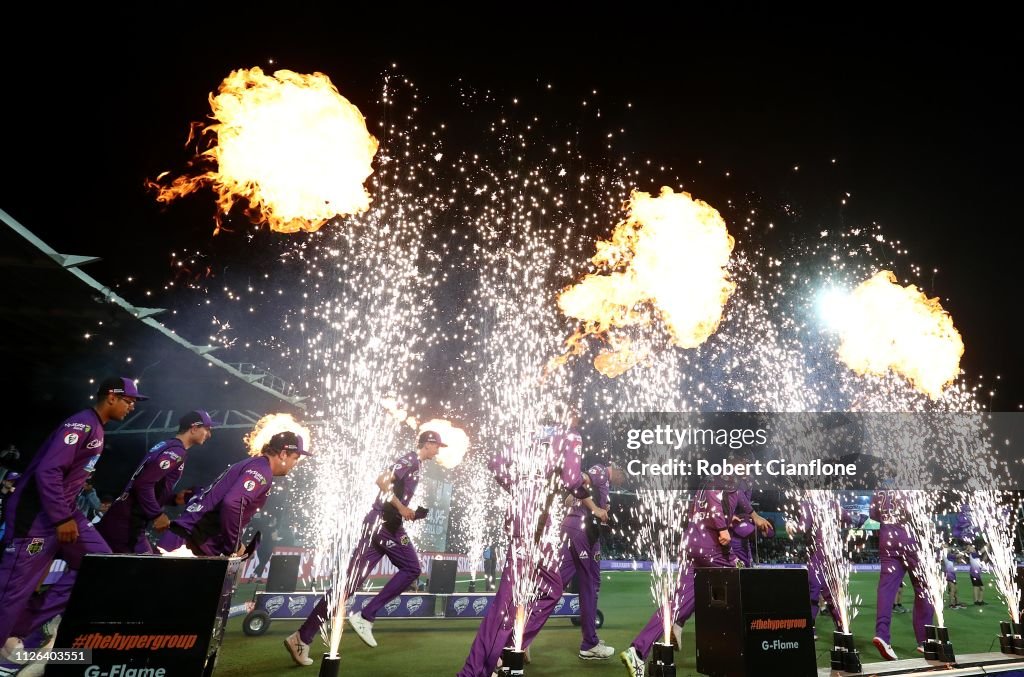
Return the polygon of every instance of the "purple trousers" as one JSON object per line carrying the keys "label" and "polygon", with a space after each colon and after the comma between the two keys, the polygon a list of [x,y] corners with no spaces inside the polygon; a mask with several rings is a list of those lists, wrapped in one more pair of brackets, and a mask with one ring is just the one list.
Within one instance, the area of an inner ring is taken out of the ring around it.
{"label": "purple trousers", "polygon": [[596,618],[597,602],[601,580],[600,564],[598,558],[600,551],[600,544],[598,540],[591,544],[584,530],[563,526],[563,534],[567,542],[562,550],[561,565],[559,573],[563,588],[576,576],[578,584],[582,638],[580,646],[581,651],[590,649],[598,645],[599,641],[596,629]]}
{"label": "purple trousers", "polygon": [[[513,566],[512,555],[513,547],[509,547],[506,562],[506,568],[494,598],[478,630],[464,665],[458,673],[458,677],[490,677],[496,666],[503,649],[512,645],[516,609],[513,602],[511,571]],[[539,593],[524,627],[523,648],[528,647],[539,632],[561,598],[563,587],[558,557],[547,566],[538,565]]]}
{"label": "purple trousers", "polygon": [[117,553],[140,554],[153,554],[153,550],[146,535],[146,529],[144,525],[141,530],[132,527],[132,521],[131,508],[127,502],[118,500],[111,507],[96,526],[96,530],[104,539],[113,552]]}
{"label": "purple trousers", "polygon": [[[695,610],[694,580],[696,567],[717,567],[732,568],[736,566],[736,559],[731,553],[727,555],[713,551],[690,556],[686,567],[680,569],[677,587],[673,597],[673,607],[676,611],[674,622],[683,626]],[[654,643],[663,638],[664,627],[663,620],[664,609],[660,606],[652,616],[648,623],[634,639],[631,645],[641,657],[645,660]]]}
{"label": "purple trousers", "polygon": [[808,563],[808,574],[809,594],[811,605],[812,625],[820,612],[819,601],[824,600],[828,604],[834,625],[837,630],[841,627],[839,610],[833,600],[831,590],[824,577],[822,563],[813,557]]}
{"label": "purple trousers", "polygon": [[920,644],[926,640],[925,625],[933,622],[934,608],[925,596],[922,566],[917,556],[917,550],[909,547],[895,538],[887,538],[884,524],[880,539],[880,560],[881,570],[876,600],[876,635],[889,644],[891,638],[890,629],[892,614],[892,608],[904,575],[909,574],[915,594],[913,613],[913,624],[916,640]]}
{"label": "purple trousers", "polygon": [[[385,556],[399,569],[381,590],[360,611],[361,617],[372,623],[381,608],[408,588],[412,582],[418,578],[421,572],[419,557],[404,528],[399,527],[393,534],[380,522],[377,514],[372,511],[364,520],[364,537],[357,546],[349,565],[348,574],[347,598],[360,588],[376,564]],[[330,598],[333,593],[330,589],[299,628],[300,639],[307,644],[311,642],[327,618]]]}
{"label": "purple trousers", "polygon": [[[16,631],[25,636],[37,633],[46,622],[63,611],[69,599],[84,554],[109,554],[111,550],[85,517],[79,513],[74,516],[80,533],[76,542],[67,544],[59,543],[54,529],[7,541],[0,557],[0,641],[4,641]],[[42,594],[33,597],[33,593],[46,576],[53,561],[58,558],[67,562],[67,567],[59,579]]]}

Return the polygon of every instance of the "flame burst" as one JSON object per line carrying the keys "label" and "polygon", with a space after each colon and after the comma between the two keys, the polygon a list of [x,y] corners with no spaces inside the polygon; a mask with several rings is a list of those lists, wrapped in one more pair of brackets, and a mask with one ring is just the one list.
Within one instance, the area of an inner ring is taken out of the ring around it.
{"label": "flame burst", "polygon": [[438,432],[446,446],[442,447],[435,460],[441,466],[448,469],[452,469],[458,466],[464,457],[469,447],[469,438],[464,430],[453,425],[450,421],[443,419],[435,419],[419,424],[417,419],[406,410],[400,407],[394,398],[381,398],[381,404],[399,423],[403,423],[414,430],[419,434],[428,431]]}
{"label": "flame burst", "polygon": [[435,460],[440,465],[445,468],[450,469],[457,467],[465,456],[469,446],[469,440],[465,431],[455,426],[449,421],[442,419],[433,419],[422,424],[419,428],[419,432],[432,431],[437,432],[446,446],[441,448]]}
{"label": "flame burst", "polygon": [[627,203],[628,217],[617,225],[610,239],[596,243],[597,252],[591,261],[599,272],[589,274],[559,294],[558,304],[564,314],[582,321],[584,325],[566,341],[566,353],[555,361],[559,365],[585,350],[583,338],[592,335],[608,338],[608,346],[595,361],[595,367],[607,376],[616,377],[647,357],[633,350],[630,342],[609,334],[613,329],[652,324],[658,318],[668,331],[674,344],[683,348],[696,348],[716,331],[721,321],[724,306],[735,288],[726,271],[734,243],[719,212],[703,201],[695,200],[687,193],[674,193],[670,187],[663,187],[658,197],[635,190]]}
{"label": "flame burst", "polygon": [[362,213],[369,208],[370,198],[362,183],[372,174],[371,164],[379,143],[368,131],[361,112],[339,93],[328,77],[320,72],[309,75],[282,69],[269,76],[259,68],[234,70],[220,85],[218,94],[209,96],[214,122],[201,131],[210,137],[209,147],[197,158],[203,163],[213,163],[214,167],[196,176],[178,176],[167,187],[151,181],[148,185],[157,191],[157,201],[168,203],[209,184],[218,195],[217,229],[238,198],[247,201],[251,212],[267,222],[272,230],[280,232],[315,231],[334,216]]}
{"label": "flame burst", "polygon": [[959,361],[964,351],[964,344],[950,317],[936,298],[929,299],[914,285],[900,287],[891,271],[880,271],[855,289],[847,298],[838,328],[842,337],[838,352],[842,361],[859,374],[883,375],[891,370],[907,378],[914,387],[934,399],[941,397],[944,387],[954,381],[959,373]]}
{"label": "flame burst", "polygon": [[259,456],[262,452],[263,448],[273,436],[281,432],[290,431],[303,438],[304,446],[307,451],[312,448],[310,430],[298,422],[290,414],[281,413],[277,414],[269,414],[261,418],[250,433],[246,434],[243,438],[250,456]]}

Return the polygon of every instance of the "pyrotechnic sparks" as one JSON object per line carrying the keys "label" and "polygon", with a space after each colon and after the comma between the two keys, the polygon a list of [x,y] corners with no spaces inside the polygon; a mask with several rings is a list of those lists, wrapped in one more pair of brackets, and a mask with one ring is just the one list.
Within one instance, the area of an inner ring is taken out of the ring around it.
{"label": "pyrotechnic sparks", "polygon": [[849,592],[849,582],[852,566],[847,553],[846,540],[842,532],[842,515],[843,509],[835,493],[830,491],[809,491],[807,498],[813,523],[812,548],[816,550],[816,563],[820,563],[818,571],[831,593],[833,606],[839,611],[839,630],[846,633],[851,632],[851,624],[859,610]]}
{"label": "pyrotechnic sparks", "polygon": [[1014,501],[1016,497],[1011,494],[994,490],[978,490],[967,494],[967,500],[972,508],[972,515],[978,529],[985,536],[991,572],[994,578],[997,591],[1006,605],[1011,619],[1015,624],[1020,622],[1019,610],[1020,592],[1017,583],[1018,565],[1014,550],[1014,536],[1016,529],[1018,507]]}
{"label": "pyrotechnic sparks", "polygon": [[[462,545],[469,559],[471,579],[475,581],[483,550],[488,545],[494,545],[500,528],[498,517],[500,503],[496,494],[496,487],[482,453],[475,452],[466,463],[461,465],[454,488],[453,503],[462,508],[457,514],[459,530],[463,538]],[[495,582],[488,579],[487,584],[491,585]],[[492,557],[496,556],[492,550]]]}
{"label": "pyrotechnic sparks", "polygon": [[234,70],[220,85],[218,94],[209,96],[214,122],[201,130],[210,143],[197,160],[204,165],[212,163],[214,167],[196,176],[179,176],[166,187],[151,181],[160,202],[169,202],[208,184],[217,192],[218,228],[237,200],[244,200],[252,213],[268,223],[272,230],[283,232],[315,231],[334,216],[365,213],[371,198],[362,185],[372,172],[371,164],[377,149],[377,141],[367,130],[363,116],[322,73],[302,74],[282,69],[268,76],[259,68]]}

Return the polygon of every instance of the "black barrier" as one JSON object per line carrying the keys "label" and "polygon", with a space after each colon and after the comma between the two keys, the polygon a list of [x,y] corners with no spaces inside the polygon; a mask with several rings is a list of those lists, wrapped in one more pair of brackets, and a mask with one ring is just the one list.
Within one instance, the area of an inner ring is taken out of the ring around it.
{"label": "black barrier", "polygon": [[450,560],[434,559],[431,563],[430,579],[427,592],[438,594],[450,594],[454,593],[457,568],[457,560]]}
{"label": "black barrier", "polygon": [[697,672],[715,677],[741,677],[745,676],[774,677],[817,674],[815,650],[806,569],[754,569],[698,568],[694,582]]}
{"label": "black barrier", "polygon": [[295,591],[297,587],[301,555],[287,555],[275,554],[270,558],[269,572],[265,591],[282,593]]}
{"label": "black barrier", "polygon": [[48,665],[45,674],[49,676],[137,674],[128,671],[150,669],[164,677],[211,676],[223,636],[240,560],[223,558],[183,558],[125,555],[88,555],[84,559],[56,638],[55,647],[92,648],[92,665],[88,671],[80,665]]}

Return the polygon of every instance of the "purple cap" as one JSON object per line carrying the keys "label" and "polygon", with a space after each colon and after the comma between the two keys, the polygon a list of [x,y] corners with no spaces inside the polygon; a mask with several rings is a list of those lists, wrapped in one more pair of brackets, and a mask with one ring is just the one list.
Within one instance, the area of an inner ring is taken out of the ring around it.
{"label": "purple cap", "polygon": [[97,392],[100,395],[105,395],[111,393],[125,397],[131,397],[140,401],[150,399],[146,396],[140,394],[133,380],[122,377],[112,377],[104,380],[100,385]]}
{"label": "purple cap", "polygon": [[755,527],[752,521],[745,519],[733,526],[732,530],[735,535],[740,538],[745,539],[751,536],[755,532]]}
{"label": "purple cap", "polygon": [[418,439],[418,446],[422,446],[428,443],[437,443],[439,446],[444,447],[449,446],[443,442],[439,434],[435,431],[428,431],[421,433]]}
{"label": "purple cap", "polygon": [[204,410],[199,409],[190,412],[186,414],[179,419],[179,430],[183,431],[196,425],[200,425],[210,429],[220,426],[221,422],[212,420],[209,414]]}
{"label": "purple cap", "polygon": [[269,444],[271,448],[280,451],[285,451],[289,453],[296,453],[309,456],[312,453],[305,449],[303,437],[291,431],[285,431],[276,434],[270,438]]}

